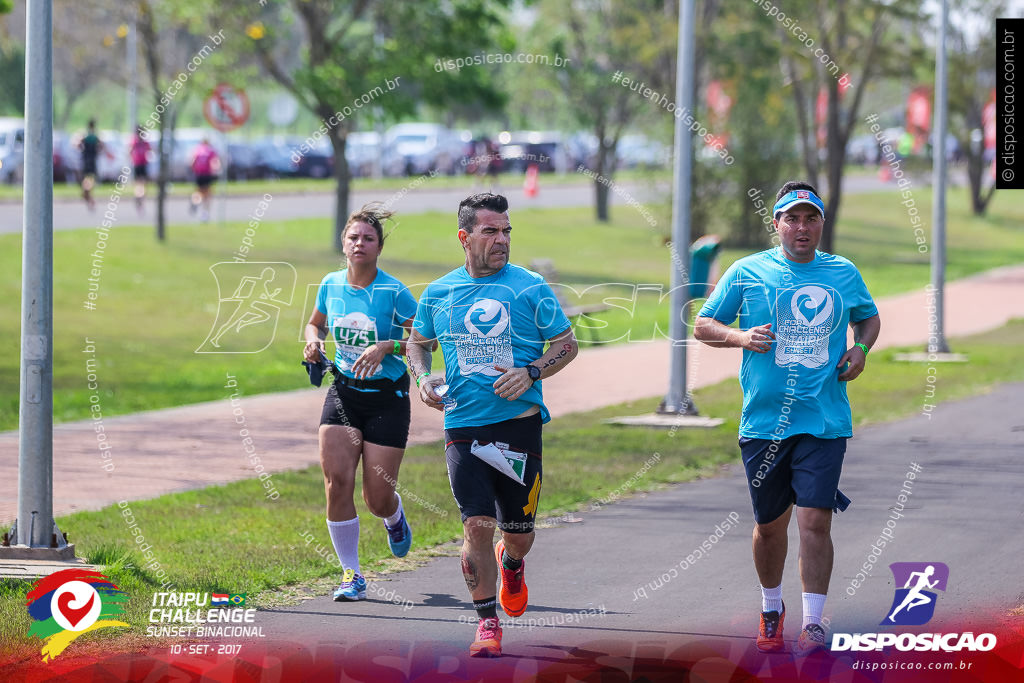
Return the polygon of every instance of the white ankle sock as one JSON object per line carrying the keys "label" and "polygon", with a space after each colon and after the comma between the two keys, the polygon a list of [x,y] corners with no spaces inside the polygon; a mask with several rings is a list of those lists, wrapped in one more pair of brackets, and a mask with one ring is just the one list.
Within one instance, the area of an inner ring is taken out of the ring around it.
{"label": "white ankle sock", "polygon": [[761,585],[762,597],[762,612],[768,612],[772,611],[781,612],[783,608],[782,599],[782,590],[781,584],[774,588],[766,588]]}
{"label": "white ankle sock", "polygon": [[825,594],[807,593],[807,592],[802,593],[803,615],[802,629],[811,624],[821,624],[824,605],[827,597]]}
{"label": "white ankle sock", "polygon": [[340,521],[333,521],[327,520],[327,524],[333,545],[339,559],[344,569],[352,569],[357,573],[361,574],[358,551],[359,531],[359,519],[356,517],[350,520]]}
{"label": "white ankle sock", "polygon": [[401,497],[396,491],[395,496],[399,502],[395,512],[391,515],[383,519],[388,526],[394,528],[398,523],[401,517],[403,511]]}

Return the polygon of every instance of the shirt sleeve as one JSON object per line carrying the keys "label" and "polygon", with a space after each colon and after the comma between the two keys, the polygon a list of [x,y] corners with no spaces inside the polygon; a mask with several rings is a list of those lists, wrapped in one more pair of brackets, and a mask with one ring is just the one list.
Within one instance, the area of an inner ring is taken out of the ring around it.
{"label": "shirt sleeve", "polygon": [[432,288],[428,286],[422,294],[417,304],[413,329],[424,338],[428,339],[432,339],[436,338],[433,319],[434,297]]}
{"label": "shirt sleeve", "polygon": [[414,319],[417,313],[417,302],[416,300],[405,285],[401,285],[396,297],[395,308],[395,323],[400,326],[407,321]]}
{"label": "shirt sleeve", "polygon": [[850,308],[850,321],[853,323],[858,323],[874,316],[878,313],[877,308],[859,272],[855,270],[854,287],[854,293]]}
{"label": "shirt sleeve", "polygon": [[553,290],[547,282],[540,282],[536,287],[535,320],[544,340],[549,339],[562,333],[570,327],[570,323],[563,311]]}
{"label": "shirt sleeve", "polygon": [[740,280],[740,269],[735,262],[724,274],[703,306],[698,314],[699,317],[709,317],[728,325],[736,319],[742,303],[742,284]]}

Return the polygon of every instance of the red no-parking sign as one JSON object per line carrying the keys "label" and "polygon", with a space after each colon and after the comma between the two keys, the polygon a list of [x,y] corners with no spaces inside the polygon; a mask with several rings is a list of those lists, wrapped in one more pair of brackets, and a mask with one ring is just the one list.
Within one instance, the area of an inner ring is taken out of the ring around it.
{"label": "red no-parking sign", "polygon": [[213,127],[222,132],[233,130],[246,122],[249,116],[250,107],[249,100],[244,90],[222,83],[215,88],[205,101],[203,107],[205,118]]}

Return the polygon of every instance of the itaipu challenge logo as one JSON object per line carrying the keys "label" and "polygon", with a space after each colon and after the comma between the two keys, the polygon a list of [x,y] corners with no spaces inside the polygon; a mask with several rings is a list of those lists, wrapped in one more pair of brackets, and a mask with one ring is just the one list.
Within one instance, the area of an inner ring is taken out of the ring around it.
{"label": "itaipu challenge logo", "polygon": [[118,620],[128,596],[101,573],[78,568],[62,570],[36,581],[26,598],[28,612],[33,621],[27,633],[45,640],[41,652],[44,663],[59,656],[77,637],[92,631],[109,627],[131,627],[128,623]]}

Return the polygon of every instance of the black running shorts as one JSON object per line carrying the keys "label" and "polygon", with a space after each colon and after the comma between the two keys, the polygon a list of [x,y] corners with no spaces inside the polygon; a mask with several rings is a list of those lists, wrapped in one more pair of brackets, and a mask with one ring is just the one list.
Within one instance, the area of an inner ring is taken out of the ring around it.
{"label": "black running shorts", "polygon": [[389,447],[406,448],[410,424],[409,376],[405,373],[392,390],[362,391],[335,382],[329,387],[323,409],[320,424],[347,426],[359,430],[365,442]]}
{"label": "black running shorts", "polygon": [[[528,533],[533,531],[538,506],[542,480],[542,421],[540,413],[528,417],[508,420],[491,425],[445,429],[446,459],[451,487],[463,520],[473,516],[495,517],[499,528],[508,533]],[[482,444],[498,442],[508,444],[510,450],[528,454],[523,478],[524,484],[518,483],[471,453],[471,447],[474,440]]]}

